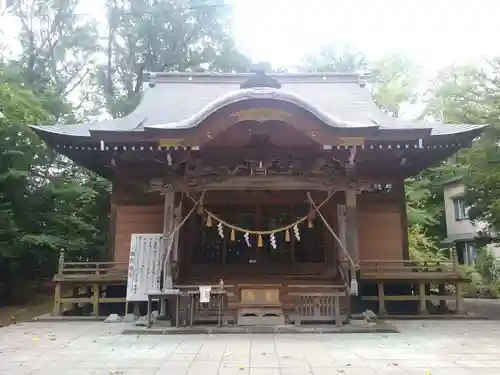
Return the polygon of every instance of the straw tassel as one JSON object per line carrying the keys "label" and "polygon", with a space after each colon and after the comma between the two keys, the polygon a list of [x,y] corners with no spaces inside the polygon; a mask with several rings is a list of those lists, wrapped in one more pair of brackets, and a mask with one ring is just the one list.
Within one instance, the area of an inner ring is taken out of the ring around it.
{"label": "straw tassel", "polygon": [[260,233],[258,236],[258,242],[257,246],[260,248],[264,247],[263,246],[263,241],[262,236]]}
{"label": "straw tassel", "polygon": [[289,229],[286,229],[285,234],[285,242],[290,242],[290,233]]}
{"label": "straw tassel", "polygon": [[354,296],[358,296],[359,292],[358,287],[358,283],[355,277],[354,276],[351,280],[350,287],[349,291],[350,295]]}
{"label": "straw tassel", "polygon": [[212,220],[211,215],[208,215],[206,223],[207,228],[208,227],[212,227]]}
{"label": "straw tassel", "polygon": [[230,236],[230,239],[233,243],[235,240],[235,230],[233,229],[232,228]]}
{"label": "straw tassel", "polygon": [[308,219],[308,228],[313,228],[313,223],[311,219]]}

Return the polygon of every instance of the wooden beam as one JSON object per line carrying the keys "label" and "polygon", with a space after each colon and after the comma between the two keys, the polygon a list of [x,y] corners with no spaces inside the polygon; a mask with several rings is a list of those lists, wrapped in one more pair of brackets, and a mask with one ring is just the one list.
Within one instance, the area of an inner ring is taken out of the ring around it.
{"label": "wooden beam", "polygon": [[215,190],[236,190],[240,191],[253,190],[257,191],[270,190],[299,190],[310,191],[315,190],[324,191],[328,191],[333,187],[328,185],[327,185],[319,179],[307,181],[295,179],[290,176],[243,176],[241,177],[231,177],[226,180],[201,182],[200,184],[191,186],[191,190]]}

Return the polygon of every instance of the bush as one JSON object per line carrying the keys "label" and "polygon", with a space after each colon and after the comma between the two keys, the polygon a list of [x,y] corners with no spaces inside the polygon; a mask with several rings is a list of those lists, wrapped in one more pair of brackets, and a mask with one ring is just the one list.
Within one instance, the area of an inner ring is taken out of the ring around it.
{"label": "bush", "polygon": [[465,276],[471,279],[470,283],[463,287],[465,297],[484,298],[500,298],[500,261],[494,256],[490,250],[485,247],[477,250],[476,266],[462,266],[461,269]]}

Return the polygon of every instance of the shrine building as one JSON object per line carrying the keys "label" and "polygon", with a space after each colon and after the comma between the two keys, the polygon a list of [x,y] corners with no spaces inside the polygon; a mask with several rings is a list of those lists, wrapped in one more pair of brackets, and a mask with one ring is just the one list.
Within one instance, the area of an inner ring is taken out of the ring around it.
{"label": "shrine building", "polygon": [[[382,112],[373,102],[367,75],[350,73],[256,74],[223,73],[148,73],[139,106],[124,118],[74,125],[32,126],[33,130],[55,151],[112,182],[110,217],[111,244],[101,263],[79,263],[61,256],[56,282],[54,315],[62,315],[68,305],[90,303],[93,315],[102,315],[101,308],[107,304],[122,305],[161,301],[161,313],[180,325],[209,324],[265,325],[314,322],[345,324],[355,313],[370,309],[381,315],[450,313],[445,301],[454,300],[460,313],[460,284],[468,281],[461,273],[454,253],[449,261],[420,263],[409,258],[407,222],[404,181],[466,147],[482,132],[484,126],[442,124],[395,118]],[[445,284],[455,285],[456,294],[447,295]],[[78,295],[84,285],[91,292]]]}

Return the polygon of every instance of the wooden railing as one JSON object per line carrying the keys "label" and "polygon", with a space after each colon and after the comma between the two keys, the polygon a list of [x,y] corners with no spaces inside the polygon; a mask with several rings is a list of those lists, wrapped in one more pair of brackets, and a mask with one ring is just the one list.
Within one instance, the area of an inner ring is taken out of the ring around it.
{"label": "wooden railing", "polygon": [[79,279],[77,280],[114,279],[126,279],[128,268],[128,262],[69,262],[65,260],[64,251],[61,250],[59,258],[58,271],[54,279],[56,281]]}
{"label": "wooden railing", "polygon": [[393,260],[371,260],[369,261],[360,261],[360,266],[361,270],[373,272],[386,272],[403,270],[407,270],[413,272],[439,272],[454,271],[454,265],[452,261],[415,261]]}
{"label": "wooden railing", "polygon": [[455,249],[452,252],[452,260],[427,261],[405,260],[370,260],[360,261],[360,269],[362,277],[385,278],[391,276],[395,278],[406,277],[410,278],[415,277],[439,277],[440,274],[443,278],[450,277],[460,277],[460,267]]}

